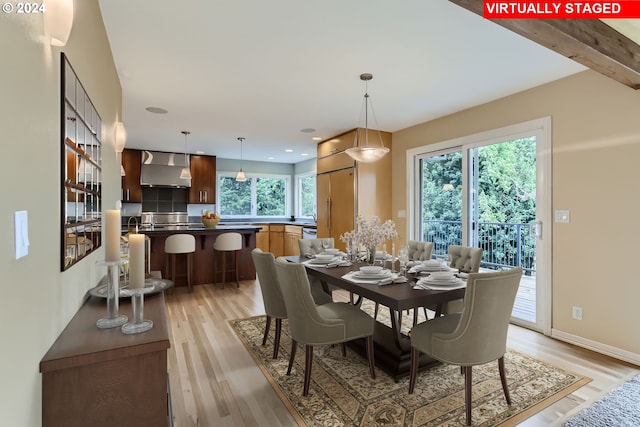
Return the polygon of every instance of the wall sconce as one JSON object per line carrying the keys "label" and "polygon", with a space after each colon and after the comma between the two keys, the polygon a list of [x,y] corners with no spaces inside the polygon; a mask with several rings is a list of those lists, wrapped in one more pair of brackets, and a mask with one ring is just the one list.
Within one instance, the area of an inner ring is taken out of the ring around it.
{"label": "wall sconce", "polygon": [[73,0],[46,0],[46,12],[43,13],[44,19],[44,27],[45,35],[49,37],[51,45],[58,46],[65,46],[67,42],[73,25],[74,13],[74,9]]}
{"label": "wall sconce", "polygon": [[115,149],[116,153],[121,153],[124,149],[126,142],[126,130],[122,122],[115,122]]}

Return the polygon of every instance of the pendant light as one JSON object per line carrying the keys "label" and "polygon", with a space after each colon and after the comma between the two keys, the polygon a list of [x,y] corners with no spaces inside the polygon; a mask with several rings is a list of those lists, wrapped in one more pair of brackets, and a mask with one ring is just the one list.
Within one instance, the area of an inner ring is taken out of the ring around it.
{"label": "pendant light", "polygon": [[360,79],[365,82],[365,92],[363,101],[364,117],[364,130],[360,128],[356,129],[356,134],[353,147],[345,150],[348,155],[358,162],[373,162],[379,160],[389,152],[389,148],[385,147],[382,140],[382,136],[379,130],[370,130],[373,132],[377,132],[379,140],[379,144],[369,146],[368,112],[370,103],[371,105],[372,114],[375,122],[375,116],[369,95],[367,91],[367,82],[373,78],[372,74],[365,73],[360,75]]}
{"label": "pendant light", "polygon": [[240,143],[241,149],[241,165],[240,169],[237,174],[235,179],[239,182],[243,182],[247,180],[246,176],[242,168],[243,160],[243,154],[242,150],[243,142],[246,139],[243,137],[239,137],[237,138]]}
{"label": "pendant light", "polygon": [[188,131],[181,131],[181,133],[185,135],[185,143],[184,158],[184,162],[185,166],[182,168],[180,176],[181,179],[189,180],[193,179],[192,178],[190,170],[190,167],[187,155],[187,136],[191,133]]}

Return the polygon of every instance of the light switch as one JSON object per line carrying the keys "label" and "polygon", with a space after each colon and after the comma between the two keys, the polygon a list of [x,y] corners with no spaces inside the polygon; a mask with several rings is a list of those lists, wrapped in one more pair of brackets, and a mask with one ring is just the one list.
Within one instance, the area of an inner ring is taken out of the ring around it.
{"label": "light switch", "polygon": [[16,211],[14,216],[15,228],[15,255],[16,259],[22,258],[28,254],[29,241],[28,234],[28,216],[27,211]]}
{"label": "light switch", "polygon": [[555,213],[555,222],[558,223],[569,223],[570,221],[570,211],[568,210],[556,210]]}

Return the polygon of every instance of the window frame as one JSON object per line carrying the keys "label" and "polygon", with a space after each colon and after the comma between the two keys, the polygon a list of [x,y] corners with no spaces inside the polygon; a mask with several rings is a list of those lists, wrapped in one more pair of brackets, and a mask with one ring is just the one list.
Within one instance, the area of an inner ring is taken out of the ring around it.
{"label": "window frame", "polygon": [[[221,191],[220,178],[231,178],[235,179],[237,172],[229,171],[219,171],[216,175],[216,185],[217,189],[216,194],[216,210],[220,213],[221,219],[246,219],[250,218],[263,219],[281,219],[290,217],[291,207],[291,176],[284,174],[252,173],[245,173],[247,180],[251,180],[251,213],[248,215],[223,215],[219,208],[220,204]],[[285,215],[258,215],[257,210],[257,180],[261,178],[276,179],[280,179],[284,180],[285,186]]]}
{"label": "window frame", "polygon": [[317,176],[316,172],[306,172],[304,173],[296,174],[294,178],[295,180],[295,216],[298,218],[306,218],[313,219],[313,215],[303,215],[302,208],[302,185],[301,183],[302,179],[312,177],[316,182],[315,192],[314,195],[313,212],[317,214],[317,182],[316,178]]}

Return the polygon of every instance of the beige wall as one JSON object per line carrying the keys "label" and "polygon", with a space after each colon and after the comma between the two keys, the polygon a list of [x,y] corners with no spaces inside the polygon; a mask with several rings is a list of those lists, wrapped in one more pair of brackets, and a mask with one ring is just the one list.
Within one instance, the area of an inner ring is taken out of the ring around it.
{"label": "beige wall", "polygon": [[[570,77],[471,109],[400,131],[393,134],[393,197],[394,215],[401,236],[406,236],[407,225],[405,219],[397,217],[398,210],[407,209],[406,176],[406,150],[412,148],[548,116],[552,116],[553,209],[568,209],[571,213],[571,224],[553,224],[553,290],[552,325],[554,332],[574,341],[640,362],[640,279],[635,269],[640,263],[638,248],[640,232],[638,227],[640,204],[640,93],[591,71],[586,71]],[[574,305],[583,307],[583,321],[571,319],[571,310]]]}
{"label": "beige wall", "polygon": [[[59,271],[60,243],[60,131],[59,84],[60,50],[44,43],[42,16],[0,13],[0,51],[2,55],[0,111],[0,133],[2,141],[2,166],[0,172],[2,187],[2,201],[0,207],[0,287],[0,411],[3,426],[41,426],[41,376],[39,372],[39,361],[77,310],[87,289],[91,288],[104,273],[94,263],[105,255],[102,248],[63,274]],[[104,130],[103,171],[104,175],[103,194],[104,207],[113,207],[119,195],[119,167],[113,147],[113,124],[121,109],[121,89],[102,22],[97,0],[75,1],[76,12],[74,28],[67,46],[63,48],[103,120]],[[15,261],[14,248],[13,214],[20,210],[27,210],[29,215],[29,255]]]}

